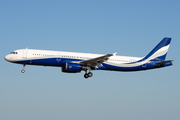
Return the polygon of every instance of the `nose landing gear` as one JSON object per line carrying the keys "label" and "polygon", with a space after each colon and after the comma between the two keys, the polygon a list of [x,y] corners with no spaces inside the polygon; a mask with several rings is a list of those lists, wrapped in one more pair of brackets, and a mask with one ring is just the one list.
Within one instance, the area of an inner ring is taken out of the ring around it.
{"label": "nose landing gear", "polygon": [[26,63],[25,65],[24,63],[23,68],[21,71],[23,74],[25,71]]}

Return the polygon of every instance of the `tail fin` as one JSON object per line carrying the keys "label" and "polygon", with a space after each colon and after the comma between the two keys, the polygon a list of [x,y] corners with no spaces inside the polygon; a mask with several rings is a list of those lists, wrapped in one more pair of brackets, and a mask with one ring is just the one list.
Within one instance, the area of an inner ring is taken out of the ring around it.
{"label": "tail fin", "polygon": [[169,47],[171,40],[171,38],[169,38],[165,37],[151,52],[146,56],[142,59],[144,60],[148,59],[153,60],[165,60]]}

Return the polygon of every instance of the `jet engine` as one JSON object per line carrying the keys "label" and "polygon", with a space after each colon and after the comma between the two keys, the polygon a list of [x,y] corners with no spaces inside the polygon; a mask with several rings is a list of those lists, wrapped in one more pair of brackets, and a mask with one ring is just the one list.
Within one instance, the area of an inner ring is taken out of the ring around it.
{"label": "jet engine", "polygon": [[76,73],[81,72],[82,68],[83,68],[80,64],[74,63],[66,63],[65,66],[62,67],[62,72],[71,73]]}

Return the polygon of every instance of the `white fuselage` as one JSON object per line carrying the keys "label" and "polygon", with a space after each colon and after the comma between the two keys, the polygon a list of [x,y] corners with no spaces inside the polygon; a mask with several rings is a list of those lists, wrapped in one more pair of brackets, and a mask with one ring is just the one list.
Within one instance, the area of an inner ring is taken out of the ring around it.
{"label": "white fuselage", "polygon": [[[5,57],[6,60],[10,62],[15,62],[27,60],[36,60],[41,59],[56,58],[58,62],[59,61],[62,59],[65,59],[79,61],[91,59],[96,58],[104,55],[102,54],[98,54],[84,53],[72,52],[54,51],[45,50],[27,49],[19,49],[21,50],[16,50],[13,52],[17,54],[9,54],[6,56]],[[106,63],[110,62],[111,63],[119,64],[126,63],[135,62],[143,58],[138,57],[134,57],[120,56],[111,56],[106,62]],[[42,64],[45,66],[46,66],[46,64]],[[33,66],[33,61],[32,64]]]}

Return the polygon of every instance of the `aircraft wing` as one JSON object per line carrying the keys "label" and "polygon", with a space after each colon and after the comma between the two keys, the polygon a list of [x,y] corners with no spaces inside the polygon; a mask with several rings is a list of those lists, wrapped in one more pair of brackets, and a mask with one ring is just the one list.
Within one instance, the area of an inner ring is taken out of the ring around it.
{"label": "aircraft wing", "polygon": [[108,60],[109,58],[110,57],[116,54],[116,53],[112,54],[109,54],[99,57],[87,60],[79,62],[81,63],[79,64],[86,66],[95,67],[100,64]]}

